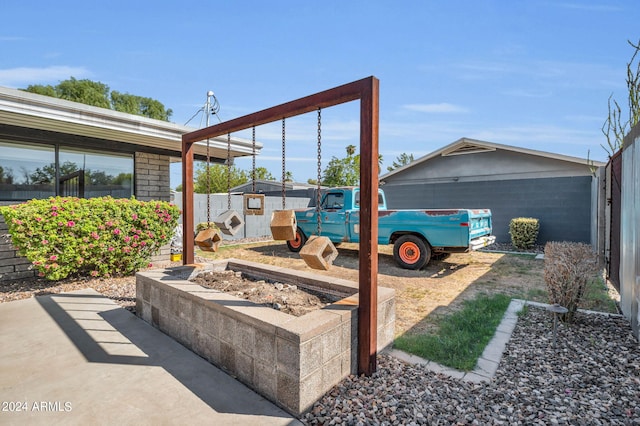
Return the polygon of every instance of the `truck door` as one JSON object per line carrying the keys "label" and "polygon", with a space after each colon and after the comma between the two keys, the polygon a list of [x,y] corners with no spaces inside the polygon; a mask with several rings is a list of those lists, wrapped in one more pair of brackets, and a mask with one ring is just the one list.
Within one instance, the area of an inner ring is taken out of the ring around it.
{"label": "truck door", "polygon": [[330,240],[334,242],[341,242],[347,235],[344,193],[340,192],[327,192],[324,197],[321,204],[321,235],[329,237]]}

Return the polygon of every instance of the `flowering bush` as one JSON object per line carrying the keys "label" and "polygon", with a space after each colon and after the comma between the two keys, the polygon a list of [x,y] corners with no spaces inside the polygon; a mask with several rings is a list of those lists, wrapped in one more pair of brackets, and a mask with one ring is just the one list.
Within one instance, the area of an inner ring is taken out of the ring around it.
{"label": "flowering bush", "polygon": [[22,255],[29,259],[42,276],[50,280],[58,280],[73,274],[106,277],[117,275],[128,275],[149,265],[150,257],[163,245],[169,242],[180,212],[177,207],[166,202],[156,201],[144,202],[133,199],[116,199],[109,197],[85,199],[69,197],[57,197],[41,200],[32,200],[23,204],[0,207],[0,212],[5,218],[13,243]]}

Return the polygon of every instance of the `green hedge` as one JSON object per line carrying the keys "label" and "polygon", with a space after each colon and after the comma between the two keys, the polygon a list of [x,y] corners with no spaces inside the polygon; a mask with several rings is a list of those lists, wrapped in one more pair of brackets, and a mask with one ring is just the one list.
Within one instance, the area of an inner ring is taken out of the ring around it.
{"label": "green hedge", "polygon": [[116,199],[109,197],[85,199],[66,197],[57,197],[48,199],[32,200],[23,204],[0,207],[0,212],[5,218],[13,243],[22,255],[31,261],[41,276],[51,280],[59,280],[73,274],[104,277],[129,275],[142,268],[149,266],[150,257],[163,245],[169,242],[180,213],[179,209],[170,203],[157,201],[144,202],[133,199]]}
{"label": "green hedge", "polygon": [[539,230],[539,220],[535,218],[530,218],[520,217],[511,219],[509,226],[509,233],[511,237],[512,245],[517,248],[526,249],[533,247],[536,243]]}

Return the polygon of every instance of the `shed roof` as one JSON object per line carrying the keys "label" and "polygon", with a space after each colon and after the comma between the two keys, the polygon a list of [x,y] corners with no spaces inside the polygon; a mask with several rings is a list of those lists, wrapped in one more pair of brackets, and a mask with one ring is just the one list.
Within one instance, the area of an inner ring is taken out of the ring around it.
{"label": "shed roof", "polygon": [[525,148],[483,141],[464,137],[435,151],[417,159],[410,163],[383,175],[378,179],[382,180],[415,166],[428,161],[433,158],[440,156],[450,156],[477,153],[494,151],[498,149],[515,152],[573,163],[587,166],[591,165],[597,167],[605,166],[606,163],[570,156]]}
{"label": "shed roof", "polygon": [[[197,129],[173,123],[120,112],[4,87],[0,87],[0,123],[16,126],[90,137],[173,151],[177,157],[181,157],[182,135]],[[252,155],[252,142],[245,139],[231,137],[231,157]],[[227,158],[227,137],[217,137],[210,140],[210,156],[217,158]],[[196,143],[195,152],[199,155],[206,156],[206,142]],[[257,154],[261,150],[262,144],[256,143]]]}

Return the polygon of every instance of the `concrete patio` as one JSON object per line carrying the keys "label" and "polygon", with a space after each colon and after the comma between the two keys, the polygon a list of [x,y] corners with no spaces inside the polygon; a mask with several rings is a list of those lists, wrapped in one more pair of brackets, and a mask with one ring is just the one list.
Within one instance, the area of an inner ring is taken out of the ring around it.
{"label": "concrete patio", "polygon": [[160,424],[295,425],[300,423],[284,411],[107,298],[92,290],[43,296],[0,304],[0,402],[0,424]]}

